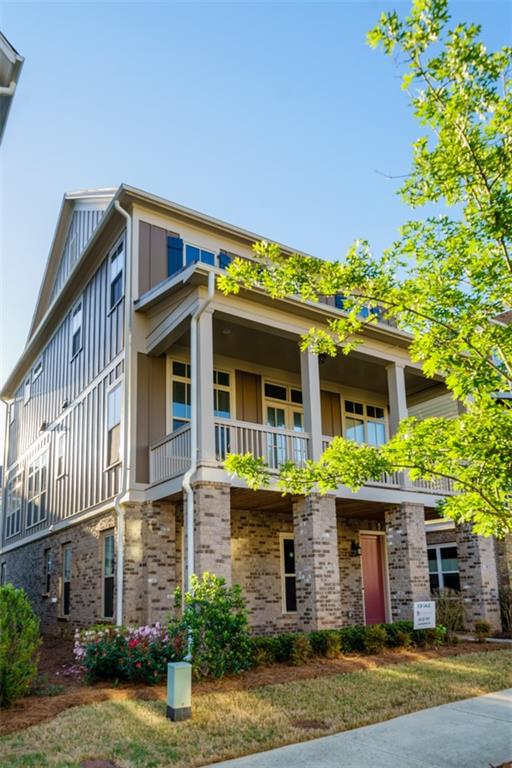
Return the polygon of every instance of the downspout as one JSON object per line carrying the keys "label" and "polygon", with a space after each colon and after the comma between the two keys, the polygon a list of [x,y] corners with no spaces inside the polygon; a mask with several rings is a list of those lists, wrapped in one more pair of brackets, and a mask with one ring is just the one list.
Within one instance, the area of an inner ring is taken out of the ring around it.
{"label": "downspout", "polygon": [[117,519],[116,598],[116,624],[120,627],[123,623],[124,584],[124,548],[125,512],[121,500],[128,489],[130,473],[129,441],[131,421],[130,415],[131,409],[130,397],[131,363],[132,300],[132,222],[130,214],[115,200],[115,208],[126,220],[125,268],[126,274],[124,313],[124,371],[123,382],[124,386],[123,401],[123,414],[122,435],[123,455],[120,489],[114,500]]}
{"label": "downspout", "polygon": [[3,96],[10,96],[14,94],[16,89],[17,84],[15,80],[12,80],[8,86],[4,86],[0,87],[0,95]]}
{"label": "downspout", "polygon": [[198,433],[198,414],[199,408],[197,378],[197,324],[200,317],[213,300],[215,289],[215,274],[212,270],[208,275],[208,295],[200,304],[191,317],[190,340],[190,367],[191,389],[191,462],[190,467],[183,477],[182,486],[186,494],[186,520],[187,542],[187,591],[191,592],[191,578],[194,571],[194,499],[191,481],[197,469]]}

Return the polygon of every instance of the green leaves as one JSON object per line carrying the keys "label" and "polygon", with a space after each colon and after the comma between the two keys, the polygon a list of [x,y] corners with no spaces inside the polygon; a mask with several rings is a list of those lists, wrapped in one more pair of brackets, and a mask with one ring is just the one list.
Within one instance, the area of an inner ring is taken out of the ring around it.
{"label": "green leaves", "polygon": [[[388,467],[409,469],[413,478],[452,477],[459,494],[442,502],[442,513],[460,522],[472,522],[477,532],[502,534],[512,530],[512,473],[510,409],[496,403],[495,393],[512,390],[512,325],[499,320],[512,308],[512,48],[489,52],[480,39],[480,27],[464,23],[449,29],[448,0],[414,0],[409,16],[403,20],[394,12],[382,14],[377,25],[368,34],[369,45],[397,58],[413,113],[425,132],[412,146],[412,168],[399,193],[411,211],[435,203],[444,213],[411,220],[402,229],[396,242],[383,254],[375,257],[366,241],[356,241],[342,261],[323,262],[296,254],[284,256],[276,244],[260,243],[254,247],[254,262],[235,260],[220,285],[226,293],[239,291],[240,286],[261,288],[275,298],[294,296],[307,302],[342,293],[344,313],[325,326],[310,329],[300,344],[319,354],[349,354],[362,340],[365,328],[383,315],[411,336],[410,353],[428,378],[442,374],[449,389],[466,407],[467,414],[449,422],[442,419],[405,423],[397,436],[379,451],[351,447],[345,440],[334,441],[319,465],[283,468],[280,483],[284,491],[306,492],[315,485],[325,490],[341,483],[354,489]],[[227,465],[255,488],[269,480],[261,460],[230,457]]]}

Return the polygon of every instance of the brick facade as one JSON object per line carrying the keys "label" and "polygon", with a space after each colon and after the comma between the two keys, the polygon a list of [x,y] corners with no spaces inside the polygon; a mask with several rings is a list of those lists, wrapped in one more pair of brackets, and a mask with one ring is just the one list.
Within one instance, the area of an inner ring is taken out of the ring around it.
{"label": "brick facade", "polygon": [[382,529],[383,525],[373,520],[351,519],[338,516],[338,555],[340,574],[341,598],[341,625],[352,624],[364,624],[363,591],[361,557],[352,553],[352,543],[359,544],[359,531],[377,531]]}
{"label": "brick facade", "polygon": [[456,540],[458,548],[458,556],[461,587],[464,602],[466,621],[469,627],[473,626],[475,621],[484,620],[489,622],[494,629],[501,630],[501,622],[498,597],[498,579],[496,565],[495,540],[491,537],[484,537],[473,534],[469,525],[461,525],[456,530]]}
{"label": "brick facade", "polygon": [[[222,483],[196,483],[194,487],[194,539],[195,561],[194,566],[196,574],[200,575],[204,572],[210,572],[225,578],[227,583],[231,584],[231,513],[230,486]],[[184,514],[186,519],[186,496],[184,502]]]}
{"label": "brick facade", "polygon": [[405,503],[387,509],[385,513],[389,583],[392,620],[412,620],[412,602],[430,599],[430,587],[427,557],[423,506],[418,504]]}
{"label": "brick facade", "polygon": [[506,589],[512,589],[512,535],[508,535],[500,540],[496,540],[495,544],[496,562],[498,574],[498,587]]}

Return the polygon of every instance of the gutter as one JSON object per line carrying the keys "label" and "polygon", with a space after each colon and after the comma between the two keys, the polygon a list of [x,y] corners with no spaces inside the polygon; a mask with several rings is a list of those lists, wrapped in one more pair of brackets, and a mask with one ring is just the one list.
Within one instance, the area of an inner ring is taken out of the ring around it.
{"label": "gutter", "polygon": [[132,321],[132,222],[130,214],[115,200],[114,204],[116,209],[126,220],[125,268],[126,272],[124,318],[124,345],[125,349],[123,379],[124,386],[122,411],[123,415],[122,432],[123,457],[120,489],[114,500],[114,507],[116,511],[117,519],[116,599],[116,624],[120,627],[123,623],[124,584],[124,551],[125,511],[121,501],[129,487],[130,473],[129,437],[131,432],[130,384],[131,378],[131,343]]}
{"label": "gutter", "polygon": [[194,496],[191,481],[197,470],[198,432],[198,417],[199,405],[197,379],[197,324],[200,317],[213,300],[215,291],[215,273],[211,270],[208,275],[208,296],[202,300],[191,318],[190,339],[191,415],[191,463],[190,467],[183,477],[182,486],[186,494],[186,507],[187,555],[187,591],[191,592],[191,578],[194,571]]}
{"label": "gutter", "polygon": [[9,84],[8,86],[4,86],[0,87],[0,96],[11,96],[15,93],[17,82],[13,79]]}

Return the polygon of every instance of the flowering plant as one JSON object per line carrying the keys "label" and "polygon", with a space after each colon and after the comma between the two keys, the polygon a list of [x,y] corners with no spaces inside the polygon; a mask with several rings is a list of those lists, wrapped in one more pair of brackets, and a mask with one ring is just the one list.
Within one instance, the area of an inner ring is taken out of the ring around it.
{"label": "flowering plant", "polygon": [[167,629],[158,623],[152,626],[128,627],[118,627],[110,625],[95,625],[87,629],[77,630],[75,634],[74,653],[76,661],[86,670],[87,677],[91,680],[112,679],[153,684],[159,682],[165,675],[168,663],[182,659],[186,652],[186,638],[178,633],[170,637]]}

